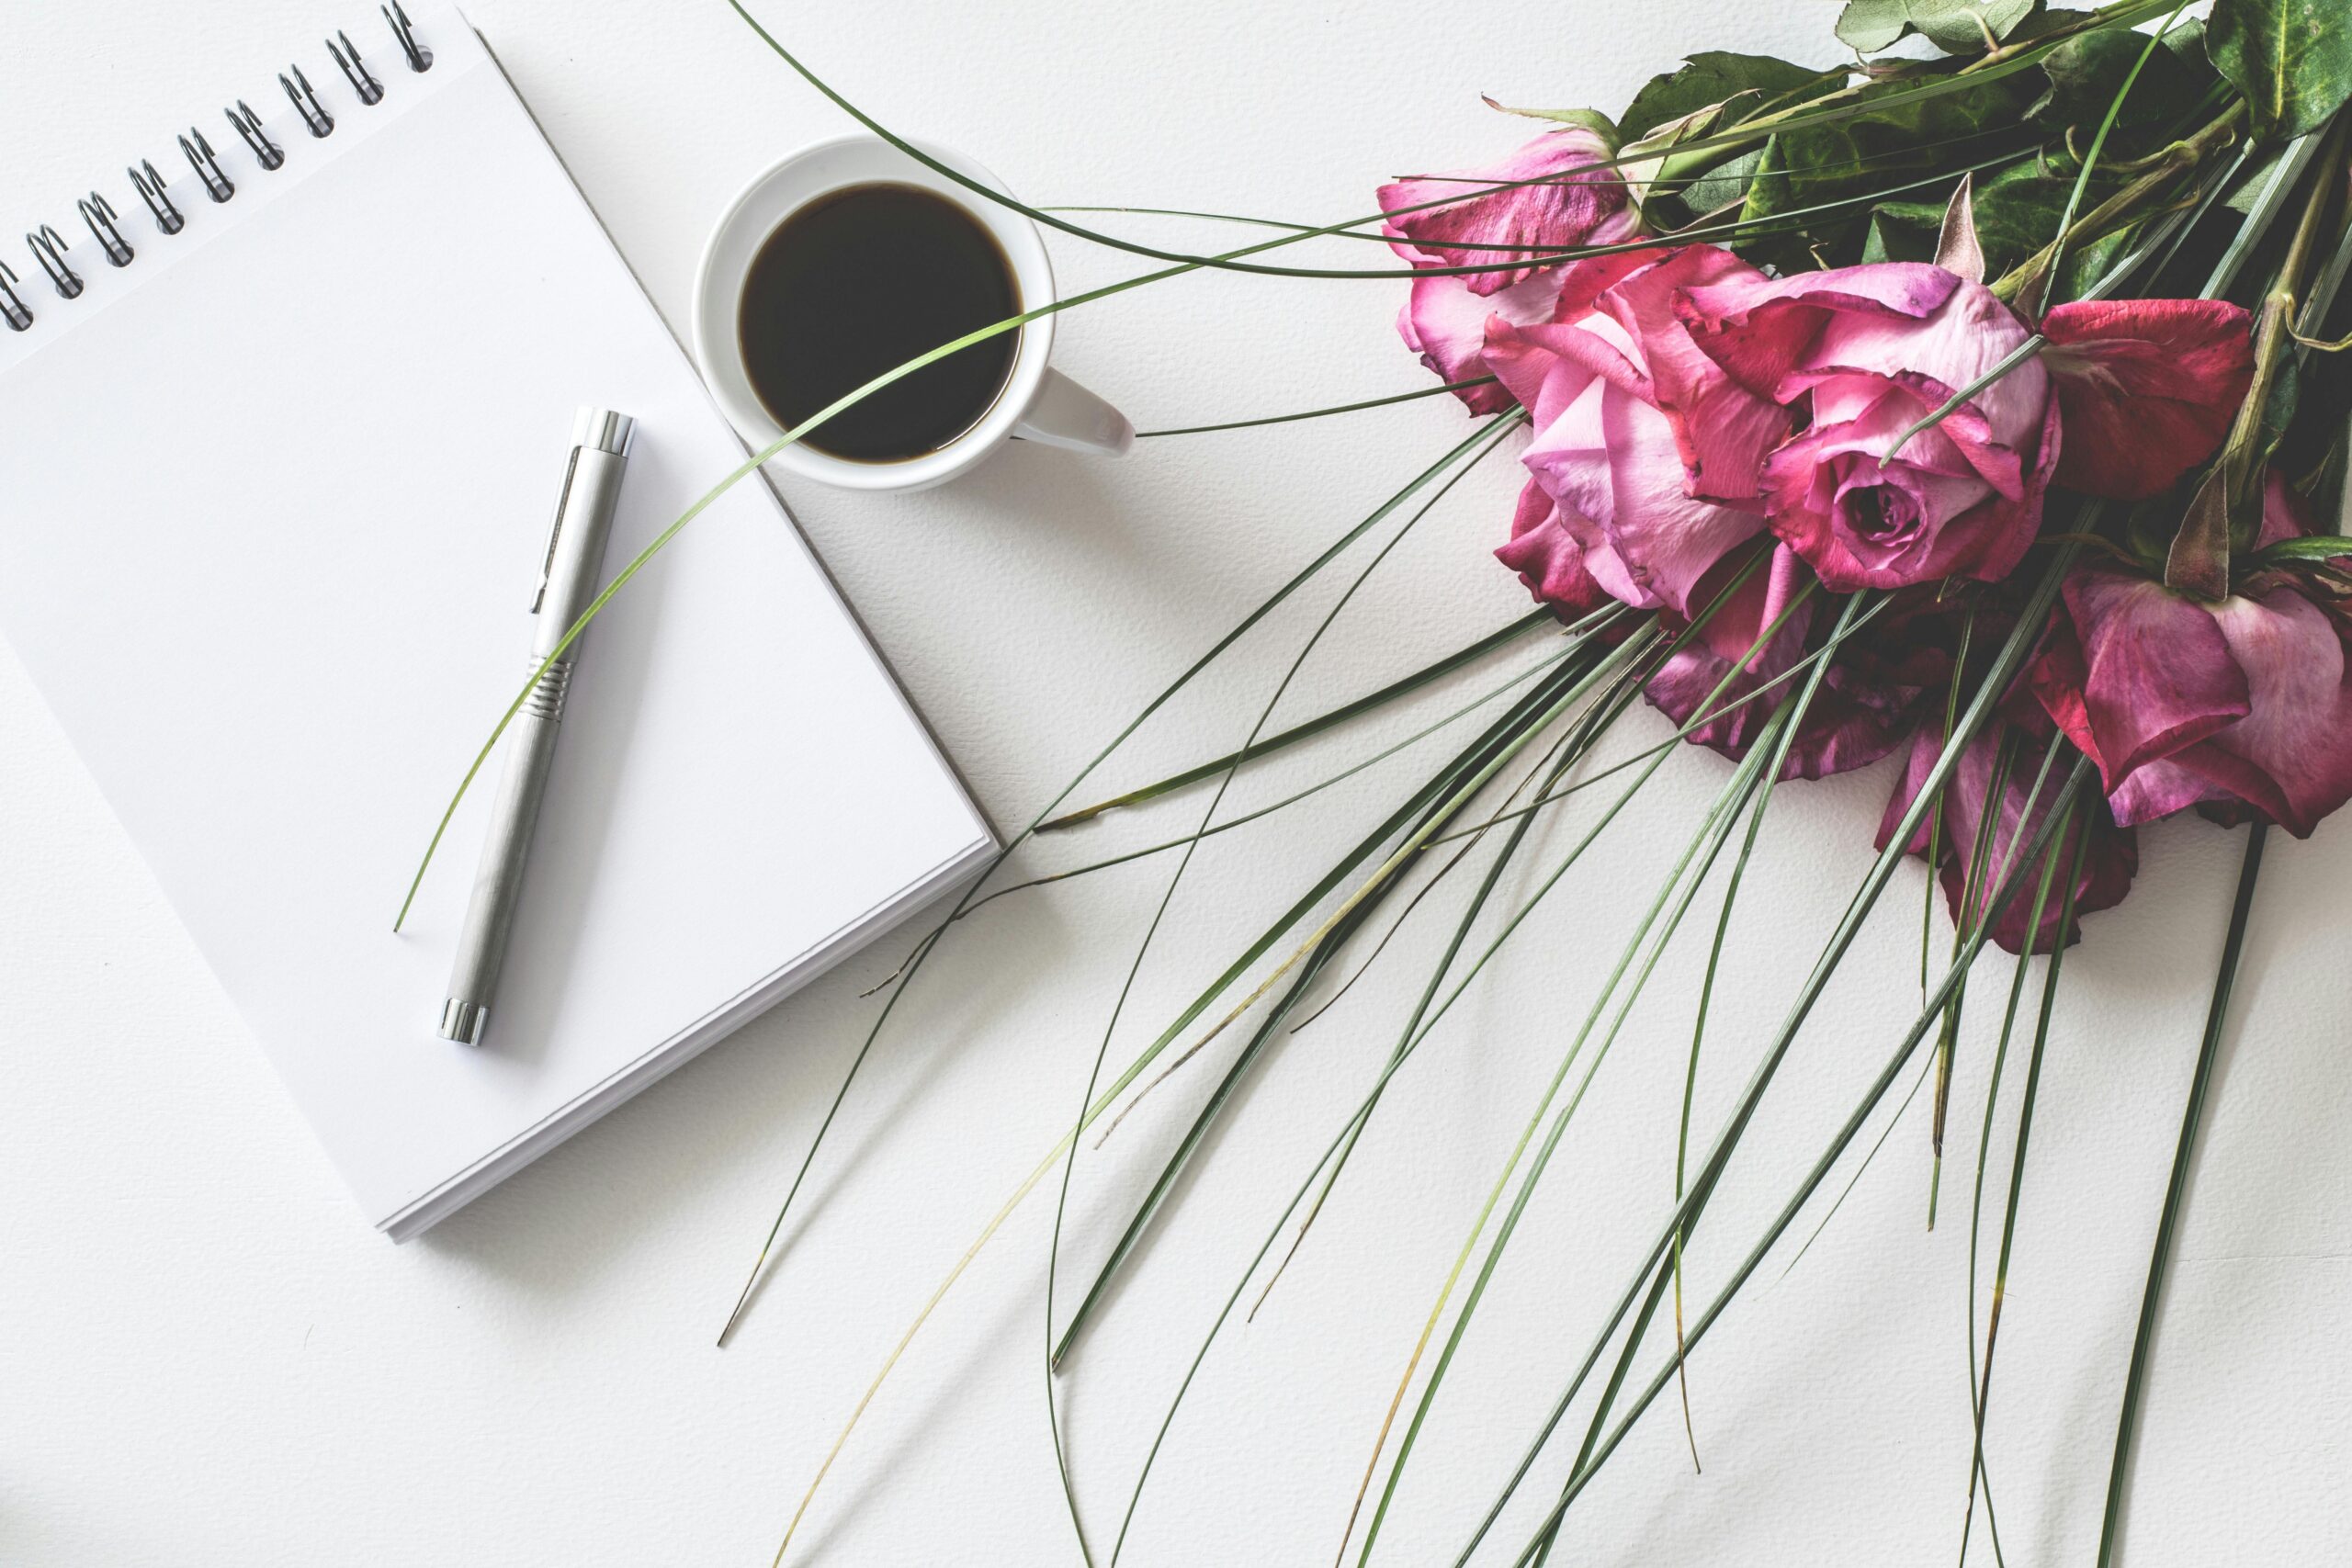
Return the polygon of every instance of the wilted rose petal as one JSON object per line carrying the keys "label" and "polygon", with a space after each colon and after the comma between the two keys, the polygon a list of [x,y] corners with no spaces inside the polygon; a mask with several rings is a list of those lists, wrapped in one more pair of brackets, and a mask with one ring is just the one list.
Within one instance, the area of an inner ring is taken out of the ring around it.
{"label": "wilted rose petal", "polygon": [[[1498,317],[1516,326],[1549,321],[1556,306],[1561,276],[1557,268],[1535,275],[1510,288],[1483,297],[1472,293],[1460,276],[1436,276],[1415,278],[1397,321],[1398,331],[1408,347],[1445,383],[1471,380],[1492,373],[1483,355],[1488,320]],[[1500,383],[1456,389],[1455,394],[1474,414],[1491,414],[1512,406],[1513,394]]]}
{"label": "wilted rose petal", "polygon": [[[2125,825],[2154,819],[2193,805],[2231,821],[2256,813],[2301,838],[2352,797],[2352,682],[2342,622],[2283,571],[2256,571],[2225,600],[2204,604],[2117,565],[2078,567],[2064,586],[2065,618],[2031,675],[2034,693],[2052,718],[2099,767],[2117,819]],[[2267,477],[2260,544],[2309,533],[2301,500],[2274,471]]]}
{"label": "wilted rose petal", "polygon": [[2040,355],[2052,380],[2064,421],[2064,450],[2055,478],[2062,486],[2090,495],[2135,500],[2159,494],[2218,450],[2251,382],[2253,361],[2247,310],[2221,300],[2155,299],[2072,302],[2052,308],[2041,326],[2050,344]]}
{"label": "wilted rose petal", "polygon": [[[2045,747],[1996,721],[1979,733],[1962,752],[1941,797],[1940,826],[1935,828],[1936,868],[1952,919],[1980,919],[2047,820],[2061,788],[2067,765],[2063,755],[2044,772]],[[2064,875],[2086,832],[2089,834],[2083,871],[2075,885],[2076,916],[2113,907],[2127,895],[2137,868],[2136,838],[2128,827],[2120,829],[2095,796],[2086,811],[2049,849],[2059,865],[2039,927],[2031,931],[2033,952],[2050,952],[2059,945],[2064,914]],[[1885,849],[1943,751],[1943,738],[1930,727],[1916,735],[1905,768],[1883,816],[1876,843]],[[1995,910],[1990,939],[2011,953],[2024,949],[2044,860],[2028,864],[2012,900]],[[1992,806],[1993,783],[2006,736],[2010,751],[1980,886],[1970,886],[1972,861]],[[1912,854],[1926,856],[1937,814],[1929,812],[1904,847]],[[2080,937],[2079,921],[2063,936],[2069,946]]]}
{"label": "wilted rose petal", "polygon": [[[1490,319],[1484,360],[1530,413],[1536,433],[1521,460],[1555,505],[1558,525],[1578,546],[1580,564],[1609,593],[1632,605],[1690,614],[1693,587],[1733,549],[1764,529],[1760,507],[1752,499],[1763,454],[1788,428],[1785,412],[1738,388],[1694,349],[1667,301],[1687,278],[1732,276],[1752,270],[1726,253],[1695,247],[1664,253],[1629,269],[1613,256],[1569,267],[1561,299],[1569,321],[1523,327]],[[1702,465],[1720,487],[1750,496],[1743,504],[1724,504],[1704,490],[1697,474]]]}
{"label": "wilted rose petal", "polygon": [[[1598,134],[1572,126],[1540,135],[1498,164],[1487,168],[1411,177],[1382,186],[1376,197],[1381,211],[1392,215],[1382,230],[1397,254],[1417,266],[1457,266],[1515,263],[1496,271],[1457,275],[1471,293],[1488,297],[1558,263],[1542,253],[1613,242],[1595,235],[1605,222],[1629,211],[1629,192],[1614,167],[1602,167],[1611,154]],[[1468,195],[1488,185],[1506,185],[1510,187]]]}
{"label": "wilted rose petal", "polygon": [[1612,600],[1585,566],[1581,547],[1561,525],[1556,506],[1532,479],[1522,490],[1514,517],[1511,540],[1495,552],[1498,558],[1518,574],[1534,598],[1548,606],[1564,621],[1574,622]]}

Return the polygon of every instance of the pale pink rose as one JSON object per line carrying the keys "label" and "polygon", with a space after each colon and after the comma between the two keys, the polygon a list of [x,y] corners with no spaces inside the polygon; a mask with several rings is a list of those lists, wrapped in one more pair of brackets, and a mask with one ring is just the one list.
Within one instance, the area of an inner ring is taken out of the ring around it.
{"label": "pale pink rose", "polygon": [[1764,454],[1787,433],[1786,412],[1738,386],[1696,349],[1671,308],[1676,294],[1694,284],[1753,274],[1738,258],[1713,247],[1691,245],[1626,268],[1621,256],[1574,265],[1564,281],[1562,308],[1572,320],[1521,327],[1497,316],[1488,320],[1486,358],[1510,394],[1528,409],[1535,436],[1521,459],[1554,511],[1542,522],[1576,544],[1579,567],[1611,595],[1633,606],[1691,614],[1693,587],[1729,551],[1764,530],[1758,483]]}

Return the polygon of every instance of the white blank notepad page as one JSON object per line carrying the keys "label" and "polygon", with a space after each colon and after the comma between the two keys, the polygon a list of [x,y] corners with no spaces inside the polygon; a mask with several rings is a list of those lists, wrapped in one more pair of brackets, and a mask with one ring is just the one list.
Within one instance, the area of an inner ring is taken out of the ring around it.
{"label": "white blank notepad page", "polygon": [[479,1051],[438,1040],[435,1031],[499,757],[457,817],[402,935],[390,929],[411,873],[454,785],[526,672],[532,592],[576,407],[601,402],[639,419],[607,575],[742,458],[741,448],[486,51],[452,14],[421,26],[437,56],[429,73],[390,73],[383,105],[335,100],[335,135],[313,143],[295,121],[272,127],[289,159],[275,175],[222,152],[240,194],[216,209],[186,176],[173,186],[189,228],[165,239],[134,211],[138,262],[111,276],[86,241],[74,251],[93,287],[71,305],[42,295],[36,329],[0,348],[0,625],[372,1220],[387,1224],[629,1077],[989,849],[989,833],[769,492],[752,477],[708,510],[613,604],[587,637],[488,1044]]}

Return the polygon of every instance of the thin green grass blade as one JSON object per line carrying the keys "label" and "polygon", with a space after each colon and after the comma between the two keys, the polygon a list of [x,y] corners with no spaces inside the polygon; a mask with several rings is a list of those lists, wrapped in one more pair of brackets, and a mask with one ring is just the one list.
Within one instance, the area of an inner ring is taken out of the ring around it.
{"label": "thin green grass blade", "polygon": [[1092,1561],[1059,1423],[1052,1377],[1055,1339],[1053,1319],[1061,1242],[1079,1143],[1118,1025],[1159,931],[1196,853],[1243,761],[1250,756],[1283,697],[1317,647],[1363,588],[1435,507],[1509,435],[1510,426],[1498,430],[1406,519],[1337,597],[1294,657],[1226,769],[1153,913],[1112,1008],[1078,1106],[1063,1160],[1049,1241],[1043,1320],[1045,1361],[1044,1395],[1057,1470],[1081,1556],[1091,1567]]}
{"label": "thin green grass blade", "polygon": [[842,1080],[798,1168],[718,1339],[722,1348],[750,1303],[786,1219],[872,1048],[899,1000],[946,930],[974,900],[988,880],[1108,757],[1214,662],[1387,516],[1517,415],[1509,413],[1490,422],[1423,469],[1385,502],[1347,530],[1234,626],[1140,710],[1006,844],[922,942],[901,972]]}
{"label": "thin green grass blade", "polygon": [[2096,1560],[2097,1568],[2109,1568],[2117,1543],[2146,1369],[2162,1302],[2163,1287],[2203,1114],[2242,956],[2268,825],[2257,819],[2250,828],[2216,979],[2152,1253],[2123,1392]]}
{"label": "thin green grass blade", "polygon": [[1700,1177],[1672,1213],[1514,1472],[1464,1551],[1463,1562],[1491,1528],[1637,1299],[1655,1267],[1705,1203],[1806,1019],[1905,853],[1904,850],[1945,787],[1968,740],[1984,726],[2038,635],[2078,547],[2063,543],[2021,606],[2019,618],[1955,728],[1955,738],[1931,766],[1911,805],[1888,838],[1805,980],[1702,1166]]}
{"label": "thin green grass blade", "polygon": [[[1457,922],[1454,933],[1399,1037],[1380,1078],[1275,1221],[1204,1336],[1170,1401],[1134,1484],[1111,1561],[1115,1563],[1130,1531],[1156,1460],[1198,1371],[1244,1291],[1320,1170],[1344,1161],[1374,1111],[1389,1078],[1401,1067],[1416,1042],[1416,1032],[1530,827],[1524,822],[1512,830]],[[1564,744],[1553,768],[1562,771],[1577,760],[1572,746]],[[1306,976],[1292,992],[1294,998],[1312,980]],[[1271,1017],[1269,1029],[1282,1021]]]}
{"label": "thin green grass blade", "polygon": [[[1422,833],[1475,779],[1479,779],[1532,735],[1638,653],[1645,636],[1639,633],[1591,670],[1545,681],[1362,840],[1249,947],[1155,1042],[1105,1097],[1121,1094],[1142,1068],[1205,1011],[1208,1006],[1353,874],[1358,867],[1415,823],[1408,837]],[[1143,1199],[1066,1328],[1055,1358],[1057,1364],[1070,1350],[1208,1130],[1211,1122],[1230,1097],[1230,1088],[1221,1084]],[[1252,1054],[1246,1048],[1233,1066],[1240,1069]],[[1230,1069],[1227,1084],[1238,1084]]]}
{"label": "thin green grass blade", "polygon": [[1136,432],[1137,440],[1214,433],[1308,421],[1473,389],[1496,383],[1496,377],[1487,375],[1373,399],[1282,414],[1184,427],[1164,428]]}
{"label": "thin green grass blade", "polygon": [[[1922,1010],[1821,1157],[1690,1331],[1690,1347],[1694,1349],[1796,1217],[1883,1097],[1939,1016],[1943,1003],[1990,932],[1989,921],[1973,933],[1962,962],[1952,965],[1928,1009]],[[1623,1442],[1623,1438],[1675,1375],[1671,1360],[1649,1382],[1596,1450],[1589,1463],[1568,1482],[1559,1501],[1539,1523],[1537,1536],[1552,1529]],[[2095,775],[2094,766],[2084,759],[2072,770],[2029,854],[1996,896],[1994,908],[2005,908],[2021,891],[2027,870],[2048,851],[2068,807]],[[1690,1197],[1702,1202],[1722,1173],[1712,1159]],[[1917,826],[1916,804],[1909,821],[1889,847],[1897,848]],[[1638,1276],[1644,1281],[1664,1249],[1663,1237]]]}
{"label": "thin green grass blade", "polygon": [[[1967,1493],[1959,1560],[1964,1565],[1979,1480],[1984,1479],[1989,1517],[1991,1492],[1985,1468],[1984,1439],[1998,1329],[2011,1260],[2039,1086],[2067,939],[2075,919],[2076,897],[2090,838],[2089,825],[2077,806],[2068,810],[2069,826],[2081,825],[2061,907],[2058,938],[2045,967],[2040,1012],[2021,1097],[2005,1220],[1987,1325],[1981,1382],[1972,1382],[1973,1436]],[[2038,933],[2067,829],[2062,826],[2060,839],[2045,857],[2020,957],[2020,969]]]}
{"label": "thin green grass blade", "polygon": [[[1388,278],[1509,270],[1535,258],[1549,264],[1609,248],[1589,247],[1471,266],[1420,269],[1349,269],[1275,267],[1242,259],[1257,252],[1382,222],[1415,211],[1461,203],[1495,191],[1556,183],[1633,161],[1616,156],[1522,180],[1479,182],[1453,196],[1305,231],[1287,230],[1279,237],[1237,252],[1205,255],[1149,246],[1071,222],[1052,211],[1029,206],[933,158],[874,119],[808,69],[751,16],[740,0],[728,2],[755,35],[806,83],[868,130],[927,167],[980,197],[1054,229],[1121,252],[1194,268],[1204,267],[1287,276]],[[1678,159],[1759,141],[1775,133],[1811,129],[1936,98],[2034,68],[2079,28],[2059,31],[2007,59],[1982,61],[1956,74],[1930,79],[1904,91],[1865,100],[1851,87],[1829,94],[1823,108],[1805,105],[1753,118],[1725,131],[1681,143],[1673,152]],[[2130,26],[2163,14],[2166,5],[2143,0],[2099,12],[2096,24],[2104,29]],[[1892,187],[1859,199],[1864,205],[1886,198]]]}
{"label": "thin green grass blade", "polygon": [[[1690,1111],[1707,1009],[1725,933],[1741,879],[1751,856],[1774,789],[1785,772],[1788,757],[1826,676],[1826,662],[1817,667],[1790,704],[1773,716],[1773,725],[1758,737],[1750,750],[1768,753],[1740,851],[1725,889],[1702,993],[1689,1060],[1678,1141],[1675,1193],[1678,1203],[1684,1198]],[[1608,1414],[1632,1369],[1633,1360],[1670,1281],[1675,1294],[1676,1380],[1682,1390],[1685,1429],[1695,1469],[1700,1463],[1688,1403],[1681,1299],[1681,1258],[1692,1225],[1679,1229],[1668,1255],[1627,1334],[1621,1356],[1603,1389],[1572,1471],[1582,1467],[1599,1439]],[[1827,643],[1833,647],[1852,632],[1864,596],[1848,596]],[[1547,1560],[1557,1537],[1554,1531],[1544,1538],[1536,1555],[1538,1568]],[[1541,1173],[1541,1164],[1530,1172],[1526,1185],[1531,1190]],[[1685,897],[1685,907],[1697,894],[1704,871]]]}
{"label": "thin green grass blade", "polygon": [[[1705,857],[1711,866],[1771,748],[1761,744],[1752,749],[1667,878],[1607,979],[1504,1165],[1442,1286],[1380,1429],[1365,1475],[1365,1490],[1377,1469],[1389,1427],[1450,1297],[1495,1210],[1613,994],[1703,841],[1722,826]],[[1545,1137],[1481,1268],[1399,1441],[1397,1453],[1367,1527],[1359,1562],[1367,1562],[1408,1461],[1448,1369],[1530,1196],[1593,1075],[1605,1057],[1640,990],[1698,889],[1694,879],[1595,1055],[1594,1063]],[[1810,596],[1801,592],[1715,685],[1698,711],[1704,714]],[[1352,1508],[1340,1545],[1343,1561],[1358,1511]],[[1768,727],[1783,727],[1790,711],[1784,707],[1767,720]],[[1663,757],[1636,777],[1634,788],[1648,781]],[[1857,602],[1849,599],[1842,621],[1849,621]],[[1358,1492],[1357,1509],[1366,1491]]]}
{"label": "thin green grass blade", "polygon": [[1232,752],[1146,785],[1043,822],[1038,832],[1058,831],[1117,808],[1139,804],[1218,776],[1250,760],[1262,757],[1326,731],[1417,690],[1555,620],[1548,609],[1540,608],[1393,682]]}

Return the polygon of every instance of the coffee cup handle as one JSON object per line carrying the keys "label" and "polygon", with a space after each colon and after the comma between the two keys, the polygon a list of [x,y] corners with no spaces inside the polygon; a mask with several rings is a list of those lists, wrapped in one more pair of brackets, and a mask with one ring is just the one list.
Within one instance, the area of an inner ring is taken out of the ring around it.
{"label": "coffee cup handle", "polygon": [[1013,432],[1014,437],[1057,447],[1116,456],[1124,456],[1134,445],[1135,432],[1129,421],[1116,409],[1073,380],[1048,367],[1027,412]]}

